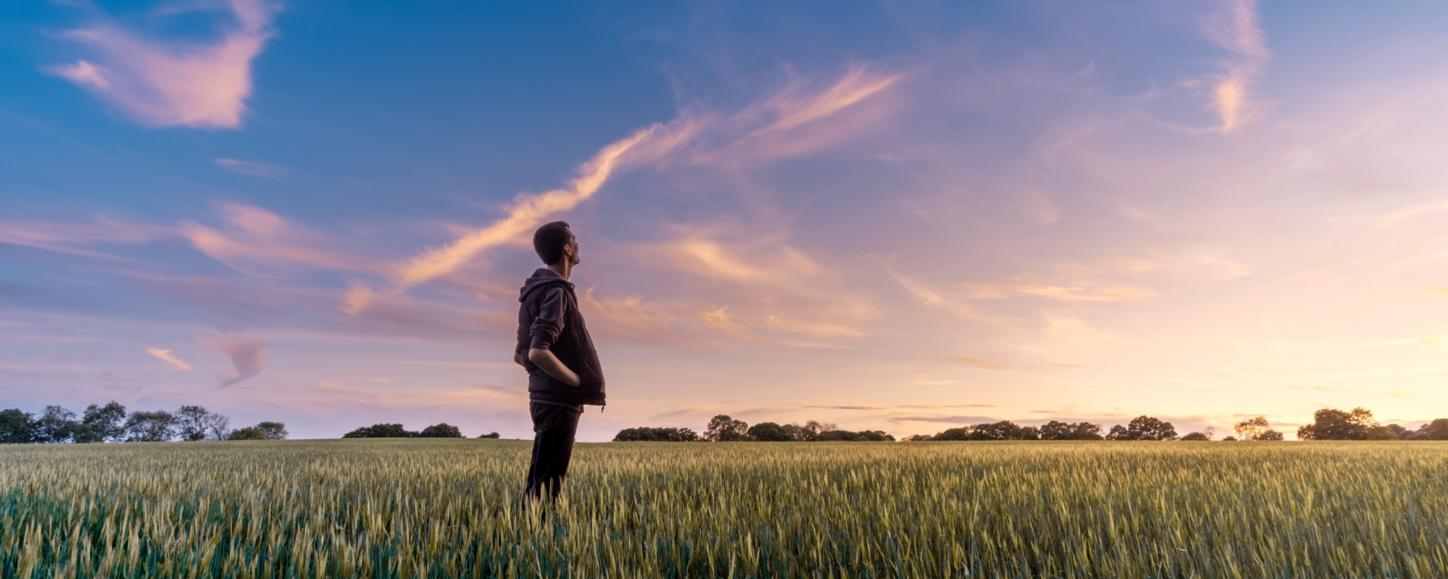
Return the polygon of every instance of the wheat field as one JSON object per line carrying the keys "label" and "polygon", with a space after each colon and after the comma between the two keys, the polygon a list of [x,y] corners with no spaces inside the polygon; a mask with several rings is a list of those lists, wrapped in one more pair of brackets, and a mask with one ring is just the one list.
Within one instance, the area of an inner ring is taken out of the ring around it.
{"label": "wheat field", "polygon": [[643,577],[1166,577],[1355,576],[1435,577],[1448,573],[1448,443],[1049,443],[613,443],[577,445],[563,498],[556,509],[522,508],[520,499],[530,446],[526,441],[462,440],[328,440],[0,447],[0,577],[310,577],[314,576]]}

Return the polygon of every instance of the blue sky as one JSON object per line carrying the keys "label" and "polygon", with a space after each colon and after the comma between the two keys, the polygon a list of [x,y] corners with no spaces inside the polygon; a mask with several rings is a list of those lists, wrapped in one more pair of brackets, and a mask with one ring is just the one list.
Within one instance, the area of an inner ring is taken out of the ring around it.
{"label": "blue sky", "polygon": [[575,275],[609,380],[609,410],[584,416],[579,438],[605,441],[624,426],[702,426],[716,412],[755,422],[818,420],[906,435],[984,420],[1089,419],[1108,426],[1146,412],[1195,430],[1262,414],[1288,432],[1322,406],[1369,406],[1382,418],[1415,425],[1446,406],[1448,295],[1445,172],[1437,154],[1445,120],[1441,5],[1404,2],[1386,10],[1347,3],[1257,5],[1253,2],[703,3],[675,5],[199,1],[38,2],[6,7],[0,28],[0,302],[0,407],[119,401],[136,410],[202,403],[243,423],[280,418],[297,437],[330,437],[371,422],[456,423],[466,431],[530,437],[522,371],[509,360],[518,285],[536,265],[527,234],[547,219],[573,222],[585,260]]}

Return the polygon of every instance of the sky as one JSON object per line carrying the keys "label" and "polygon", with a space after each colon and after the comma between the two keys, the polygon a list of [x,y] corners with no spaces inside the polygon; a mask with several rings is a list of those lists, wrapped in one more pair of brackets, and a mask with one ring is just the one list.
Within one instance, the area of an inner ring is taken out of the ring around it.
{"label": "sky", "polygon": [[1179,433],[1211,427],[1221,437],[1243,418],[1262,414],[1289,436],[1319,408],[1367,406],[1381,421],[1413,425],[1448,414],[1448,171],[1442,158],[1448,126],[1448,4],[1224,1],[1074,2],[523,3],[162,0],[141,2],[9,2],[0,17],[0,406],[32,411],[116,400],[134,411],[202,404],[242,425],[280,419],[294,438],[329,438],[370,423],[456,424],[466,433],[531,439],[524,371],[511,361],[520,285],[539,265],[530,234],[545,221],[568,220],[579,240],[582,262],[572,275],[607,377],[608,407],[587,407],[578,440],[607,441],[622,427],[703,427],[717,413],[751,422],[813,420],[907,436],[985,421],[1092,420],[1106,428],[1145,413],[1174,422]]}

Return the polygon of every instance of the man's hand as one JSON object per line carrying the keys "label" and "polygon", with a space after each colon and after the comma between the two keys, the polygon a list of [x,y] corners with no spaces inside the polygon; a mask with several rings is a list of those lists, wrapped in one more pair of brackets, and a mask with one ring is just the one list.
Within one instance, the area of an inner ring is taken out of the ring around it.
{"label": "man's hand", "polygon": [[535,348],[530,348],[528,352],[528,360],[542,369],[549,375],[566,384],[577,387],[581,385],[581,380],[578,375],[561,362],[551,350]]}

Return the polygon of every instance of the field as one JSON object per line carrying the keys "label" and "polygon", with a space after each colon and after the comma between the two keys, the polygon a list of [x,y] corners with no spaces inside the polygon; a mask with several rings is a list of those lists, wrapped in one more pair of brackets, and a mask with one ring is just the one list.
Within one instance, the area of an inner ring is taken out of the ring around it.
{"label": "field", "polygon": [[0,577],[179,576],[499,576],[650,577],[687,576],[901,577],[994,576],[1023,577],[1444,576],[1448,571],[1448,443],[619,443],[578,445],[562,504],[546,517],[518,508],[530,443],[486,440],[338,440],[0,447]]}

